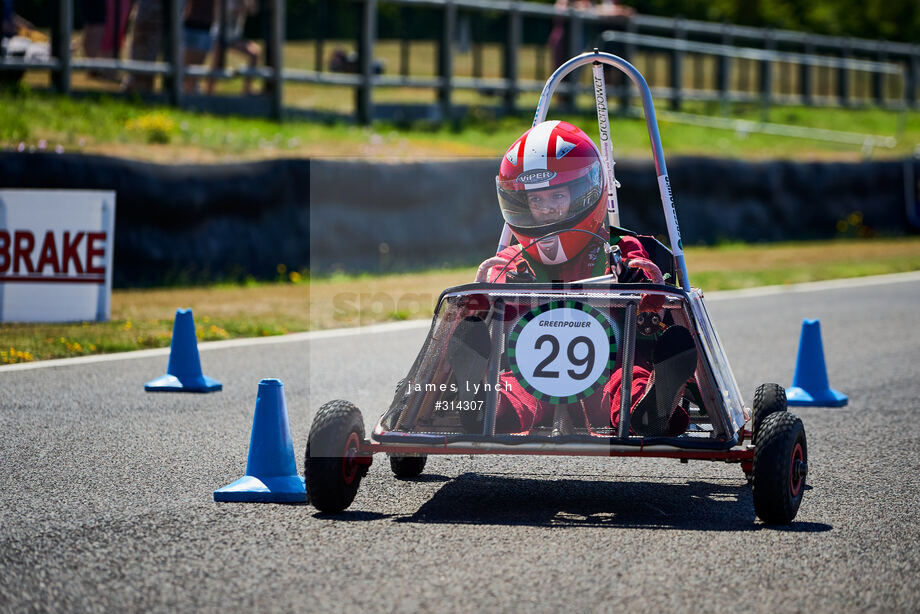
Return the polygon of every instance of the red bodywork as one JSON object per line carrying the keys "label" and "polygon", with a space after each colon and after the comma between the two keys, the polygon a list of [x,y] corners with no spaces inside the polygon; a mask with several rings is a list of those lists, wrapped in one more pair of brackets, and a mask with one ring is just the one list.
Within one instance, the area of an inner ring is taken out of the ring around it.
{"label": "red bodywork", "polygon": [[754,445],[744,445],[744,440],[751,440],[752,432],[743,428],[741,439],[737,445],[731,449],[719,451],[701,450],[644,450],[641,443],[635,451],[618,450],[600,451],[590,451],[566,449],[563,443],[557,450],[533,450],[508,448],[499,450],[491,450],[474,447],[469,448],[441,446],[414,446],[384,444],[363,440],[358,453],[368,460],[377,453],[444,455],[502,454],[511,455],[585,456],[633,457],[650,458],[672,458],[682,460],[701,460],[731,462],[740,462],[744,473],[750,473],[753,469]]}

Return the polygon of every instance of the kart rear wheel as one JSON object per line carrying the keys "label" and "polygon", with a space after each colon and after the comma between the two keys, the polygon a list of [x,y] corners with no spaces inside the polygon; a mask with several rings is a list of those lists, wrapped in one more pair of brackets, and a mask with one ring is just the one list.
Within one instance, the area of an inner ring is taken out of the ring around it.
{"label": "kart rear wheel", "polygon": [[805,491],[805,479],[808,471],[807,458],[807,442],[803,423],[798,417],[787,412],[777,412],[766,417],[763,423],[760,437],[755,449],[753,473],[753,499],[756,515],[768,524],[787,524],[795,518]]}
{"label": "kart rear wheel", "polygon": [[774,413],[787,411],[787,402],[785,390],[782,386],[774,383],[764,383],[757,387],[755,392],[752,410],[752,443],[756,444],[758,440],[758,435],[762,430],[764,421],[766,417]]}
{"label": "kart rear wheel", "polygon": [[369,463],[359,461],[358,452],[360,443],[364,438],[364,423],[359,409],[348,401],[336,400],[324,404],[317,413],[312,424],[305,455],[305,482],[309,501],[319,510],[326,513],[338,513],[347,508],[353,501],[362,478],[367,474]]}
{"label": "kart rear wheel", "polygon": [[391,455],[390,460],[391,468],[395,476],[400,479],[409,479],[417,477],[423,472],[427,459],[427,455],[409,456]]}

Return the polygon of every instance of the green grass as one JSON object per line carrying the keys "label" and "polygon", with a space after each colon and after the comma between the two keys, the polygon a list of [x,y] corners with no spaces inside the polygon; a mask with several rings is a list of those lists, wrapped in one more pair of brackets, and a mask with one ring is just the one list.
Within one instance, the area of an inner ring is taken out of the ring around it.
{"label": "green grass", "polygon": [[690,274],[692,284],[710,291],[729,290],[766,286],[791,284],[834,279],[852,278],[920,270],[920,253],[907,258],[854,263],[848,262],[822,263],[787,269],[756,271],[706,271]]}
{"label": "green grass", "polygon": [[[442,289],[470,281],[474,275],[474,267],[377,276],[369,275],[338,275],[312,280],[291,271],[284,282],[215,285],[210,287],[112,291],[112,321],[65,324],[0,324],[0,364],[168,346],[176,307],[189,307],[194,310],[199,340],[262,336],[429,317]],[[690,247],[685,251],[692,285],[711,291],[920,270],[920,236],[895,239],[849,239],[833,241],[758,245],[732,244],[713,247]]]}
{"label": "green grass", "polygon": [[[486,110],[477,110],[459,126],[437,126],[424,123],[403,126],[378,122],[367,128],[348,123],[274,122],[270,120],[200,114],[163,107],[153,107],[104,95],[80,100],[23,90],[0,93],[0,148],[32,150],[42,149],[95,153],[174,163],[289,157],[361,157],[387,159],[448,158],[471,156],[496,157],[529,126],[529,117],[493,118]],[[661,120],[661,137],[666,154],[702,155],[751,159],[860,159],[860,147],[811,140],[752,134],[673,123]],[[876,109],[858,110],[787,107],[772,110],[772,120],[803,126],[886,135],[902,134],[897,149],[874,149],[874,157],[908,156],[920,140],[920,113],[898,113]],[[631,118],[613,118],[613,134],[616,156],[649,157],[649,143],[643,120]],[[757,107],[734,105],[731,116],[755,121],[761,116]],[[591,135],[595,121],[591,116],[561,117],[584,127]],[[715,111],[711,105],[691,105],[690,111]]]}
{"label": "green grass", "polygon": [[[73,88],[99,92],[96,97],[78,100],[31,92],[30,87],[47,87],[47,74],[32,70],[20,92],[0,92],[0,148],[38,148],[43,140],[47,148],[91,152],[164,162],[184,162],[274,158],[291,156],[328,157],[365,157],[394,159],[471,156],[498,157],[530,124],[538,93],[521,93],[518,117],[496,119],[488,108],[499,103],[498,97],[455,89],[454,102],[472,107],[468,117],[455,126],[436,126],[422,121],[406,126],[379,122],[366,129],[350,122],[314,123],[293,120],[278,124],[268,120],[198,114],[106,97],[118,87],[110,82],[93,81],[83,72],[74,72]],[[661,135],[666,154],[702,155],[754,159],[861,159],[861,146],[699,127],[669,121],[666,116],[667,101],[659,100]],[[774,106],[765,114],[757,104],[733,104],[727,117],[898,138],[896,149],[874,149],[873,157],[900,157],[911,154],[920,141],[920,113],[914,111],[901,113],[873,108],[857,109]],[[284,103],[287,107],[331,111],[350,115],[354,108],[354,89],[347,87],[286,83]],[[613,134],[616,156],[649,157],[649,146],[645,125],[641,119],[614,117]],[[436,91],[423,88],[376,88],[373,95],[376,103],[434,103]],[[434,43],[421,41],[411,46],[410,74],[418,76],[433,75],[437,50]],[[285,67],[312,70],[315,66],[315,47],[311,41],[295,41],[285,44]],[[543,80],[548,74],[547,59],[538,71],[537,55],[546,51],[542,46],[524,45],[519,58],[521,78]],[[667,65],[660,57],[638,55],[636,64],[654,84],[666,85]],[[399,73],[399,43],[379,40],[375,55],[386,62],[388,75]],[[501,77],[501,47],[494,44],[483,48],[483,76]],[[722,111],[718,103],[685,102],[683,112],[719,116]],[[472,76],[472,53],[454,55],[455,75]],[[593,114],[559,118],[550,108],[551,116],[581,125],[590,135],[596,133]],[[242,80],[236,79],[218,84],[219,95],[238,95]],[[327,41],[324,54],[327,58],[334,48],[353,49],[353,41]],[[733,86],[742,87],[740,63],[734,63]],[[854,93],[863,94],[869,83],[853,78]],[[711,62],[704,64],[704,78],[711,83],[714,68]],[[692,87],[694,69],[687,65],[685,86]],[[581,108],[592,109],[593,99],[586,95],[580,99]],[[238,65],[239,57],[230,55],[229,66]],[[778,67],[775,82],[778,94],[781,83]]]}

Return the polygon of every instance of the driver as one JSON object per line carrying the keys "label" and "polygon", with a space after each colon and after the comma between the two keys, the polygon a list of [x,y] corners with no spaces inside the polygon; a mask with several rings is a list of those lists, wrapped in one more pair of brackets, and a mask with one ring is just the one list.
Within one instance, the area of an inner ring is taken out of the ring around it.
{"label": "driver", "polygon": [[[509,281],[570,282],[611,273],[604,247],[610,238],[606,224],[607,196],[603,166],[598,148],[582,130],[564,121],[548,121],[534,126],[513,143],[502,159],[496,182],[500,210],[518,244],[505,248],[480,266],[476,280],[497,283]],[[631,390],[633,431],[643,434],[678,435],[690,424],[687,412],[678,405],[686,382],[693,374],[696,364],[696,349],[691,335],[684,327],[672,326],[655,343],[651,364],[633,366]],[[554,407],[531,396],[510,372],[501,373],[496,425],[503,432],[519,432],[553,418]],[[620,368],[612,374],[605,387],[579,405],[590,425],[618,427],[622,373]],[[618,273],[620,280],[663,283],[661,272],[651,261],[638,238],[622,235],[617,242],[624,267]],[[660,295],[645,295],[639,311],[658,311],[662,305]],[[643,433],[641,425],[651,418],[660,425],[655,432]],[[553,424],[563,434],[571,431],[571,423]],[[656,389],[655,372],[668,373]],[[662,416],[658,406],[667,408]]]}
{"label": "driver", "polygon": [[[603,249],[608,237],[604,224],[606,214],[606,199],[604,175],[600,156],[596,146],[579,128],[565,122],[549,121],[535,126],[519,138],[508,150],[502,160],[496,182],[499,203],[503,217],[520,245],[508,247],[497,255],[496,265],[483,277],[492,282],[503,282],[509,270],[513,279],[518,272],[541,282],[570,281],[605,274],[607,257]],[[624,255],[647,257],[638,240],[628,236],[628,241],[620,247]],[[511,265],[501,271],[509,260]],[[575,232],[558,232],[571,229]]]}

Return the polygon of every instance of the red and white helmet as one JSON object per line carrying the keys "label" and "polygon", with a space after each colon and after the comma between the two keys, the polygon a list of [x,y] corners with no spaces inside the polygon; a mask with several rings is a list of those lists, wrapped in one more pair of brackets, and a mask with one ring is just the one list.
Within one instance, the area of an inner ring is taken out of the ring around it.
{"label": "red and white helmet", "polygon": [[[535,126],[523,134],[508,150],[502,160],[496,182],[499,204],[504,218],[517,240],[525,247],[538,238],[555,231],[573,228],[598,233],[605,219],[606,199],[605,181],[599,150],[590,138],[579,128],[563,121],[547,121]],[[527,254],[545,264],[560,264],[577,255],[592,237],[584,232],[563,232],[526,248]]]}

